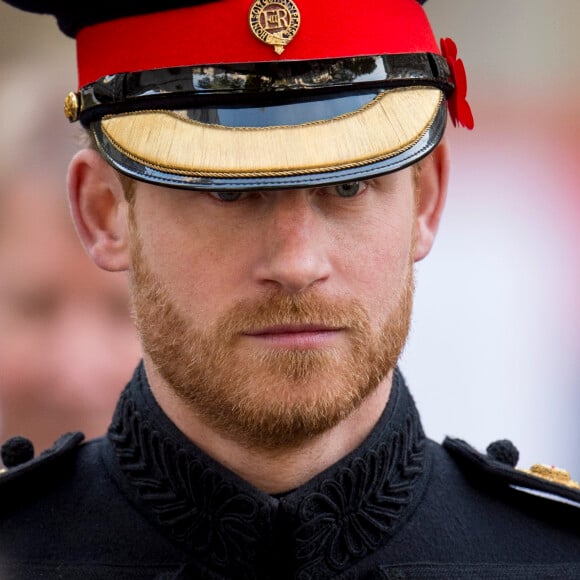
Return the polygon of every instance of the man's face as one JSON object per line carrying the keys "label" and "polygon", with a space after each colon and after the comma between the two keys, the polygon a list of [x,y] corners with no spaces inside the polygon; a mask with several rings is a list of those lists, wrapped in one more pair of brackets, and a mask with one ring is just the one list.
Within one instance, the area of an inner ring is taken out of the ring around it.
{"label": "man's face", "polygon": [[413,171],[407,170],[354,185],[243,194],[231,201],[219,194],[180,191],[139,183],[131,216],[134,308],[145,352],[169,388],[205,421],[227,436],[268,449],[293,445],[331,428],[357,408],[394,367],[406,338],[410,319],[413,287],[412,273],[415,212]]}

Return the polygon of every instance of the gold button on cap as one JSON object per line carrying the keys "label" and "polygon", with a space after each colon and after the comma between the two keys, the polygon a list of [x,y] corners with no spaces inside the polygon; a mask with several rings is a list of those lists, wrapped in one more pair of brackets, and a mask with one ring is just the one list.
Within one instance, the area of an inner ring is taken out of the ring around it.
{"label": "gold button on cap", "polygon": [[71,122],[75,122],[78,120],[79,110],[79,99],[77,93],[71,92],[65,97],[64,108],[64,112],[67,119]]}

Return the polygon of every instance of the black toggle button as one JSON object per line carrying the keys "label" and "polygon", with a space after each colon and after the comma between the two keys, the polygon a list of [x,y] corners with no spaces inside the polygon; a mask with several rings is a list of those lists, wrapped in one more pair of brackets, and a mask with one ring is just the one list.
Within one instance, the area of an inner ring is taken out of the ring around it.
{"label": "black toggle button", "polygon": [[2,445],[0,454],[3,464],[8,468],[15,467],[31,460],[34,456],[34,448],[32,442],[28,439],[20,436],[16,436],[9,439]]}

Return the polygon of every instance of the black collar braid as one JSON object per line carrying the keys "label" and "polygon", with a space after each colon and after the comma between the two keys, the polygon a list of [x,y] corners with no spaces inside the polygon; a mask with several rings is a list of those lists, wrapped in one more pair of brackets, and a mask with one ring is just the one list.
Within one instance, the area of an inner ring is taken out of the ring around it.
{"label": "black collar braid", "polygon": [[390,400],[378,424],[360,447],[298,489],[277,497],[261,492],[216,462],[185,438],[161,411],[150,392],[144,370],[140,365],[120,400],[108,436],[118,462],[120,483],[132,502],[175,543],[191,556],[190,571],[195,577],[274,578],[314,579],[332,577],[356,564],[384,544],[410,516],[423,493],[430,466],[425,449],[425,438],[415,406],[399,372],[395,372]]}

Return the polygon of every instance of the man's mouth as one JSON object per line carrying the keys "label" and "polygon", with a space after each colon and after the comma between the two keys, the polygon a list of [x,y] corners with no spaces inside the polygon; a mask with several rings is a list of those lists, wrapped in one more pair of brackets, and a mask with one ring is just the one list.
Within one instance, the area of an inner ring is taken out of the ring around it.
{"label": "man's mouth", "polygon": [[328,326],[323,324],[289,324],[269,326],[243,333],[243,335],[251,339],[256,340],[273,347],[296,348],[315,348],[328,347],[337,339],[339,335],[345,331],[345,328]]}

